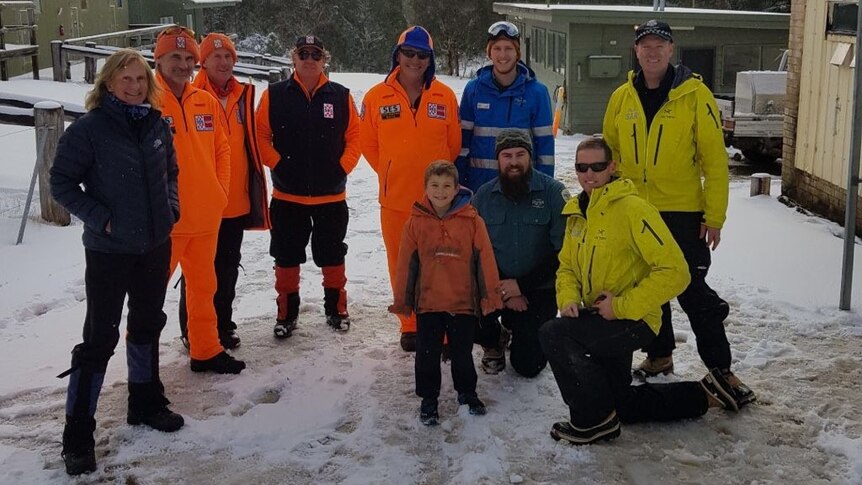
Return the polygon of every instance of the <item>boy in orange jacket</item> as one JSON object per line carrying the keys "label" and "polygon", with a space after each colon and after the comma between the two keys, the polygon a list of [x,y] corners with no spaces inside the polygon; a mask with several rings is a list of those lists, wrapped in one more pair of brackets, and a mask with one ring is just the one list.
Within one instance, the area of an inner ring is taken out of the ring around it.
{"label": "boy in orange jacket", "polygon": [[403,230],[395,280],[395,302],[388,310],[399,315],[416,314],[417,326],[415,369],[417,395],[422,398],[420,418],[424,425],[436,425],[439,420],[437,399],[440,391],[441,377],[440,364],[444,335],[447,335],[452,368],[452,376],[459,404],[468,404],[470,415],[484,415],[487,409],[476,393],[477,376],[471,353],[474,335],[479,318],[503,307],[495,259],[484,221],[470,204],[471,192],[465,188],[459,188],[457,168],[450,162],[439,160],[429,165],[425,172],[425,199],[413,204],[412,213]]}

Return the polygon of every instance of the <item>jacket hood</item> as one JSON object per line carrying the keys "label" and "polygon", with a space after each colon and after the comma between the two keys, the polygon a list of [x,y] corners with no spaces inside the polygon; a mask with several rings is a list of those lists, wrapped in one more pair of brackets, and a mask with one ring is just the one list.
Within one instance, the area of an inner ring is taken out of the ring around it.
{"label": "jacket hood", "polygon": [[[604,207],[618,200],[631,195],[637,195],[638,193],[633,182],[629,179],[624,179],[618,178],[611,181],[598,189],[594,190],[590,198],[588,210],[595,207]],[[573,197],[567,201],[563,209],[563,215],[583,215],[579,205],[580,193],[578,197]]]}
{"label": "jacket hood", "polygon": [[[468,188],[461,186],[458,192],[453,199],[451,206],[443,218],[448,218],[465,211],[470,213],[462,214],[473,218],[476,214],[475,209],[469,204],[473,194]],[[430,201],[426,195],[422,200],[414,202],[413,211],[414,214],[439,218]]]}

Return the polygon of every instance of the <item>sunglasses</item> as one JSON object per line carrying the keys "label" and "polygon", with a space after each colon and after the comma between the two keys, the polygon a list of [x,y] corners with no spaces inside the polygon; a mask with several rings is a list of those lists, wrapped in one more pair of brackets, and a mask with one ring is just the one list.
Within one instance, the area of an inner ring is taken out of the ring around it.
{"label": "sunglasses", "polygon": [[404,49],[400,49],[400,53],[406,57],[410,59],[417,57],[421,60],[427,60],[431,55],[431,53],[427,51],[421,51]]}
{"label": "sunglasses", "polygon": [[190,28],[179,26],[173,26],[165,29],[158,34],[157,39],[165,35],[179,35],[183,33],[192,38],[194,38],[194,31]]}
{"label": "sunglasses", "polygon": [[307,60],[310,56],[313,60],[318,61],[323,58],[323,53],[317,50],[300,50],[297,54],[300,60]]}
{"label": "sunglasses", "polygon": [[519,40],[520,35],[519,30],[514,24],[504,21],[500,21],[491,25],[488,31],[488,39],[493,40],[503,36],[516,40]]}
{"label": "sunglasses", "polygon": [[595,173],[599,173],[604,171],[607,169],[611,162],[607,161],[591,163],[576,163],[575,166],[576,171],[580,173],[585,173],[589,170],[591,170]]}

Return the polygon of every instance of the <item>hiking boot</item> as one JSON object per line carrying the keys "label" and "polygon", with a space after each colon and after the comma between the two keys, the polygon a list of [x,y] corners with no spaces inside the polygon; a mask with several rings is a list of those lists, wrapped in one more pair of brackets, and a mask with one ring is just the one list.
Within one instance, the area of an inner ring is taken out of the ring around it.
{"label": "hiking boot", "polygon": [[735,400],[739,403],[740,408],[748,404],[756,401],[756,396],[754,392],[728,369],[722,369],[721,374],[732,387]]}
{"label": "hiking boot", "polygon": [[274,335],[276,338],[283,339],[290,337],[297,326],[297,320],[295,319],[293,320],[278,320],[273,330]]}
{"label": "hiking boot", "polygon": [[485,404],[481,401],[475,393],[459,393],[458,397],[458,401],[459,405],[467,404],[469,408],[469,414],[474,415],[486,415],[486,408]]}
{"label": "hiking boot", "polygon": [[738,411],[741,405],[737,399],[733,388],[718,368],[713,368],[700,382],[702,387],[708,394],[721,403],[722,407],[727,410],[734,411]]}
{"label": "hiking boot", "polygon": [[433,426],[439,424],[438,403],[436,398],[423,398],[420,409],[420,420],[424,426]]}
{"label": "hiking boot", "polygon": [[483,347],[484,353],[482,358],[480,367],[486,374],[495,375],[504,370],[506,365],[505,355],[504,350],[490,347]]}
{"label": "hiking boot", "polygon": [[229,350],[234,349],[240,346],[241,340],[236,331],[231,329],[226,331],[219,331],[219,340],[221,344],[224,349]]}
{"label": "hiking boot", "polygon": [[247,366],[244,362],[236,359],[227,353],[223,351],[214,357],[206,360],[191,359],[190,367],[193,372],[212,372],[220,374],[238,374]]}
{"label": "hiking boot", "polygon": [[85,417],[75,418],[67,416],[63,432],[61,456],[65,464],[67,474],[73,476],[96,471],[96,462],[94,449],[95,445],[94,435],[95,421],[92,417]]}
{"label": "hiking boot", "polygon": [[184,418],[180,415],[171,411],[166,407],[147,415],[142,415],[129,411],[127,418],[127,424],[134,425],[144,424],[156,430],[164,432],[173,432],[179,430],[184,424]]}
{"label": "hiking boot", "polygon": [[653,358],[649,357],[645,358],[637,368],[632,371],[633,375],[641,379],[645,379],[649,377],[653,377],[659,375],[667,375],[673,373],[674,368],[672,355],[665,357],[657,357]]}
{"label": "hiking boot", "polygon": [[328,315],[326,318],[326,322],[329,327],[336,331],[341,332],[347,332],[350,328],[351,322],[349,317],[347,314],[341,315],[335,314],[333,315]]}
{"label": "hiking boot", "polygon": [[591,444],[602,441],[612,440],[620,435],[620,422],[614,410],[602,423],[590,428],[578,428],[568,421],[557,422],[552,427],[550,434],[555,441],[564,440],[575,445],[584,445]]}
{"label": "hiking boot", "polygon": [[62,451],[61,456],[65,464],[66,473],[71,476],[79,475],[94,472],[97,468],[94,449],[92,449],[81,451]]}
{"label": "hiking boot", "polygon": [[400,339],[400,345],[402,349],[406,352],[416,352],[416,339],[417,337],[416,332],[402,332]]}

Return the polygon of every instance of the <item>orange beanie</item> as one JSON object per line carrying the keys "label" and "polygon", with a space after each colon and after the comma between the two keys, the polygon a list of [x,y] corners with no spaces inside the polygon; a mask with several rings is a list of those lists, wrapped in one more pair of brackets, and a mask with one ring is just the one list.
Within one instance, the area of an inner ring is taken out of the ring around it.
{"label": "orange beanie", "polygon": [[231,39],[225,35],[220,33],[210,33],[201,41],[200,48],[201,62],[203,63],[216,49],[223,48],[229,51],[235,62],[237,59],[237,54],[235,46]]}
{"label": "orange beanie", "polygon": [[192,36],[191,36],[184,30],[178,30],[174,33],[173,27],[167,29],[158,36],[154,52],[154,58],[157,59],[166,54],[175,50],[186,50],[192,54],[196,63],[200,61],[200,51],[198,45]]}

